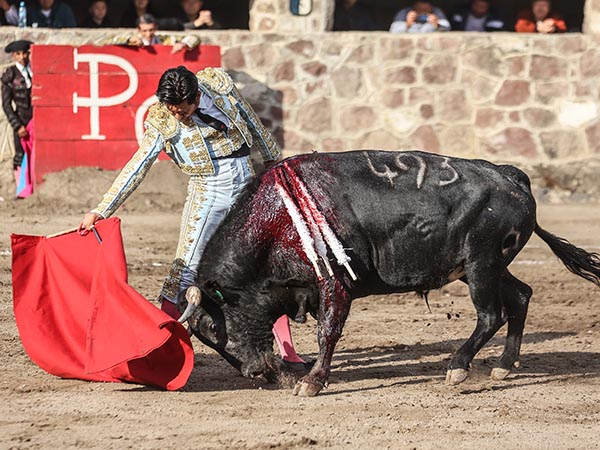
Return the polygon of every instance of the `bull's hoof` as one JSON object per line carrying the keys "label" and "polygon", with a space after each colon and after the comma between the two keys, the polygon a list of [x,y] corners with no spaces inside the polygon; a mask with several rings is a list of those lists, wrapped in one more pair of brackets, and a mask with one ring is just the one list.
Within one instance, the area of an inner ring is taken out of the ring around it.
{"label": "bull's hoof", "polygon": [[493,368],[490,374],[490,378],[495,381],[500,381],[505,379],[511,372],[511,370],[498,367],[494,367],[496,368]]}
{"label": "bull's hoof", "polygon": [[457,385],[463,382],[468,376],[469,372],[465,369],[448,369],[445,382],[449,385]]}
{"label": "bull's hoof", "polygon": [[317,395],[322,389],[323,385],[319,383],[312,383],[300,380],[296,384],[293,390],[293,395],[297,396],[306,397],[313,397]]}

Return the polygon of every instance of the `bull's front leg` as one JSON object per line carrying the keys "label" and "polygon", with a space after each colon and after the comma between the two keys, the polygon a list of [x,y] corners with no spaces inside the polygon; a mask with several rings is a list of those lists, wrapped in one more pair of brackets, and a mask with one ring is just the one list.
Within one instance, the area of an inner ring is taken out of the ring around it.
{"label": "bull's front leg", "polygon": [[319,348],[319,354],[317,360],[309,373],[298,381],[293,391],[294,395],[307,396],[315,396],[326,386],[330,372],[331,361],[336,344],[341,336],[343,327],[349,312],[351,303],[348,293],[340,281],[335,278],[321,280],[319,288],[319,310],[317,332]]}

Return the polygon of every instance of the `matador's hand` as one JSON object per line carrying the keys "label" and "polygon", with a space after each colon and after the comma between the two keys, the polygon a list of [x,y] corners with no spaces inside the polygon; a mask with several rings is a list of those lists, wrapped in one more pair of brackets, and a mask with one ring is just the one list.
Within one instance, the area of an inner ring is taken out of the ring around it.
{"label": "matador's hand", "polygon": [[97,221],[103,219],[99,214],[92,212],[88,212],[84,217],[78,228],[78,232],[82,235],[84,235],[91,230],[93,226]]}

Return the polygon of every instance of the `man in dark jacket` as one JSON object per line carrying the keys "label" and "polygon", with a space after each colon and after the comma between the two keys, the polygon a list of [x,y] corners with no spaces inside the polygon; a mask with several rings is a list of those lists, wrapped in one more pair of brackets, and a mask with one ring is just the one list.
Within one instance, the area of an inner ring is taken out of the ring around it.
{"label": "man in dark jacket", "polygon": [[28,138],[27,125],[32,117],[31,90],[31,72],[29,62],[29,51],[31,42],[25,40],[13,41],[5,47],[5,52],[12,54],[15,64],[8,67],[2,75],[1,80],[2,106],[10,124],[14,131],[14,136],[15,154],[13,164],[14,169],[17,170],[21,165],[24,153],[21,143],[21,138]]}
{"label": "man in dark jacket", "polygon": [[477,31],[482,32],[501,31],[505,30],[505,23],[502,16],[492,5],[490,0],[471,0],[470,4],[462,7],[450,15],[451,27],[453,31]]}
{"label": "man in dark jacket", "polygon": [[37,0],[37,3],[27,9],[27,26],[33,26],[51,28],[70,28],[77,27],[77,23],[73,11],[67,4],[63,3],[59,0]]}

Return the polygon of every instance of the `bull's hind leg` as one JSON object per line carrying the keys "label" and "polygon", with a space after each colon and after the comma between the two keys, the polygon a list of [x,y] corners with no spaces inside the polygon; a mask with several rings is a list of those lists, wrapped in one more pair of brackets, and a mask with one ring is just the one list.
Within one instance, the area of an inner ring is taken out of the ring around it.
{"label": "bull's hind leg", "polygon": [[504,274],[501,281],[501,292],[502,300],[508,316],[508,331],[504,351],[497,363],[495,368],[491,370],[491,378],[495,380],[502,380],[509,374],[513,366],[517,367],[518,363],[523,332],[529,303],[532,293],[532,289],[526,284],[516,278],[507,270]]}
{"label": "bull's hind leg", "polygon": [[317,331],[319,350],[319,355],[313,367],[308,374],[298,381],[293,391],[294,395],[307,396],[316,396],[322,388],[326,386],[329,377],[331,361],[336,344],[341,336],[343,327],[349,312],[351,301],[343,285],[335,277],[321,281],[319,288],[320,296]]}
{"label": "bull's hind leg", "polygon": [[475,330],[469,338],[457,351],[450,362],[446,378],[446,383],[453,385],[459,384],[467,378],[470,364],[473,358],[506,321],[506,317],[503,313],[503,307],[500,292],[500,271],[479,266],[468,275],[466,280],[469,286],[471,297],[477,313],[477,322]]}

